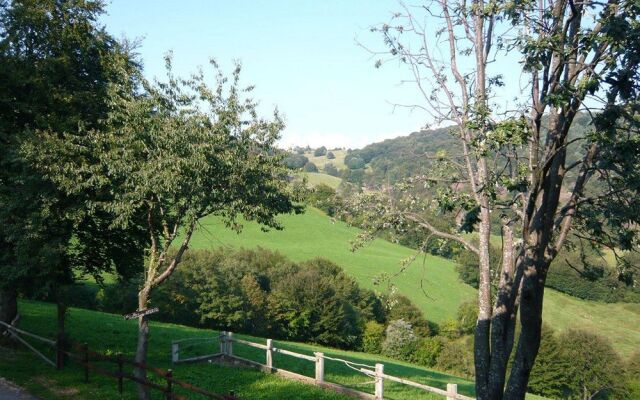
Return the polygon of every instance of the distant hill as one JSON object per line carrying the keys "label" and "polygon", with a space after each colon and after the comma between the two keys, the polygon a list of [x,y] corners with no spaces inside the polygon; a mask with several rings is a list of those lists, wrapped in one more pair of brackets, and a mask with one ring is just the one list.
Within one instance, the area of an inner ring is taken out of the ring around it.
{"label": "distant hill", "polygon": [[[392,182],[427,172],[432,162],[424,156],[444,150],[449,154],[460,154],[459,141],[450,134],[450,127],[414,132],[408,135],[373,143],[351,152],[352,157],[361,157],[367,165],[367,172],[363,181],[370,185],[380,185],[388,181]],[[587,130],[591,119],[588,114],[582,113],[576,117],[570,137],[581,135]],[[568,163],[574,162],[579,154],[579,144],[569,145],[568,158]]]}

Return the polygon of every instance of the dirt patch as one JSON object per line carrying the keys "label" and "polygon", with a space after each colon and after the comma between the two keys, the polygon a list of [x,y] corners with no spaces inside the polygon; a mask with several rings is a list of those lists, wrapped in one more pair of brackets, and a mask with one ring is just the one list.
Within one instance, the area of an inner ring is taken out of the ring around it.
{"label": "dirt patch", "polygon": [[55,395],[65,399],[70,398],[74,398],[79,394],[79,390],[77,388],[69,387],[59,387],[55,381],[49,378],[43,376],[39,376],[33,379],[35,382],[45,387]]}

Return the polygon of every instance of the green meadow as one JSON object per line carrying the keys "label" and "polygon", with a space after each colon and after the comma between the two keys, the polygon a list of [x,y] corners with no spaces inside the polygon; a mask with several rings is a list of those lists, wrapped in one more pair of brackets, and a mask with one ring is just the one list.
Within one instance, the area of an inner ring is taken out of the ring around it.
{"label": "green meadow", "polygon": [[[252,248],[259,246],[278,251],[296,261],[300,261],[318,257],[324,257],[340,265],[363,286],[379,290],[386,289],[373,284],[374,278],[383,272],[393,276],[392,281],[400,293],[404,294],[423,310],[426,318],[438,322],[454,317],[458,306],[463,302],[474,298],[475,290],[459,281],[452,261],[434,256],[421,256],[403,270],[401,261],[415,255],[414,250],[382,240],[377,240],[356,251],[351,251],[350,241],[354,239],[359,230],[340,221],[333,221],[322,212],[309,206],[305,214],[284,216],[280,218],[285,230],[264,232],[255,224],[250,222],[244,223],[244,230],[239,234],[226,229],[220,221],[213,217],[205,218],[192,241],[192,248],[210,249],[225,246]],[[640,347],[640,304],[627,304],[623,303],[609,304],[585,301],[546,289],[543,319],[558,329],[579,328],[598,332],[609,339],[623,357]]]}
{"label": "green meadow", "polygon": [[[151,322],[148,364],[165,369],[172,368],[175,377],[213,392],[228,394],[231,390],[242,399],[272,400],[303,399],[338,400],[346,397],[330,391],[247,368],[222,366],[209,363],[170,365],[171,341],[188,338],[217,338],[218,332],[165,323]],[[82,369],[73,362],[60,372],[43,362],[22,345],[5,342],[0,355],[0,375],[25,387],[34,394],[47,399],[87,399],[98,400],[118,398],[136,399],[135,386],[130,382],[125,381],[123,397],[118,396],[116,380],[91,373],[89,384],[83,383]],[[91,350],[111,354],[120,353],[132,359],[136,345],[137,321],[125,321],[122,316],[81,309],[70,308],[67,323],[68,334],[75,342],[86,342]],[[473,383],[467,380],[379,356],[290,342],[274,341],[274,346],[305,354],[312,355],[314,351],[321,351],[331,357],[337,357],[367,365],[373,365],[378,362],[384,363],[386,373],[445,389],[447,383],[457,383],[462,394],[473,395]],[[20,301],[21,329],[52,338],[56,333],[55,308],[53,304],[31,301]],[[325,379],[363,391],[373,393],[373,388],[370,378],[338,362],[327,360],[325,367]],[[314,363],[276,353],[274,359],[274,366],[312,377],[314,373]],[[438,399],[439,397],[398,384],[390,383],[385,385],[385,398],[402,400],[407,399]],[[234,354],[257,361],[264,362],[265,352],[235,343]],[[218,345],[215,341],[190,350],[193,355],[211,354],[218,351]],[[265,339],[242,335],[235,336],[265,344]],[[115,370],[114,364],[100,363],[103,368]],[[196,399],[201,397],[189,393],[187,398]],[[187,395],[178,388],[177,393]],[[160,398],[157,392],[155,398]]]}

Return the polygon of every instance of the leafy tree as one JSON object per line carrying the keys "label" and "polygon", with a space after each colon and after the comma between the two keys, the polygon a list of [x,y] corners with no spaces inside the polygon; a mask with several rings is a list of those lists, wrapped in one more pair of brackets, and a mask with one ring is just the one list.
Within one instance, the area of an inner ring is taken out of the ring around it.
{"label": "leafy tree", "polygon": [[308,162],[304,165],[303,170],[306,172],[318,172],[318,168],[317,167],[314,163],[310,162]]}
{"label": "leafy tree", "polygon": [[410,323],[409,323],[401,319],[399,320],[392,320],[386,328],[385,339],[382,345],[382,354],[401,360],[410,361],[417,348],[419,342],[419,338],[414,332]]}
{"label": "leafy tree", "polygon": [[348,160],[345,157],[345,164],[348,168],[352,170],[356,170],[364,168],[366,164],[364,160],[358,157],[349,157]]}
{"label": "leafy tree", "polygon": [[461,334],[472,334],[474,330],[477,319],[478,314],[477,305],[475,302],[469,301],[461,304],[457,311],[456,317],[456,321],[460,330]]}
{"label": "leafy tree", "polygon": [[327,163],[324,167],[324,172],[329,175],[337,177],[338,175],[339,177],[339,172],[337,168],[331,163]]}
{"label": "leafy tree", "polygon": [[327,159],[335,159],[335,156],[333,152],[329,151],[326,155]]}
{"label": "leafy tree", "polygon": [[[452,150],[427,154],[423,159],[435,161],[429,170],[375,194],[361,197],[352,207],[371,208],[370,215],[379,215],[377,227],[393,225],[399,230],[417,226],[434,236],[457,242],[479,257],[479,310],[473,346],[477,399],[524,399],[530,375],[540,346],[544,289],[551,263],[568,242],[593,241],[615,250],[630,250],[637,242],[640,202],[640,135],[639,102],[640,8],[635,0],[596,2],[555,1],[551,2],[477,0],[470,2],[437,0],[424,7],[403,6],[390,23],[374,27],[389,50],[388,57],[375,62],[379,68],[392,59],[406,66],[422,97],[413,108],[428,111],[432,123],[446,127],[456,143]],[[512,68],[521,71],[529,90],[519,93],[508,110],[500,108],[502,87],[507,81],[501,73]],[[458,215],[459,229],[441,231],[421,217],[428,208],[442,215]],[[502,237],[502,250],[495,288],[491,273],[490,234],[496,231],[497,219]],[[568,136],[581,109],[593,115],[592,125],[572,137]],[[430,187],[436,195],[427,201],[414,193],[417,187]],[[461,233],[478,231],[477,246]],[[370,230],[361,236],[362,242],[375,237]],[[512,369],[506,368],[515,347]],[[517,337],[515,328],[518,316],[521,328]],[[503,62],[499,67],[492,61],[499,57]]]}
{"label": "leafy tree", "polygon": [[589,332],[577,330],[567,330],[558,337],[559,346],[566,357],[567,368],[566,373],[570,378],[569,397],[586,400],[595,398],[599,395],[610,395],[617,399],[626,395],[625,381],[620,379],[620,372],[624,367],[623,363],[606,339]]}
{"label": "leafy tree", "polygon": [[573,378],[570,372],[570,365],[572,361],[568,358],[552,329],[547,325],[543,323],[541,343],[535,366],[531,373],[531,377],[529,383],[529,392],[550,398],[561,398],[565,396],[569,386],[571,385]]}
{"label": "leafy tree", "polygon": [[334,216],[340,207],[341,201],[337,196],[335,190],[329,186],[325,184],[320,184],[314,187],[309,197],[309,203],[314,206],[318,208],[326,213],[330,216]]}
{"label": "leafy tree", "polygon": [[474,374],[473,345],[473,338],[469,336],[454,340],[447,340],[443,342],[443,347],[438,356],[436,366],[439,370],[446,371],[459,375],[471,378]]}
{"label": "leafy tree", "polygon": [[326,147],[324,146],[321,147],[316,149],[315,148],[314,155],[316,157],[318,157],[326,155],[327,151]]}
{"label": "leafy tree", "polygon": [[16,292],[21,289],[31,295],[46,295],[58,302],[59,330],[64,331],[64,290],[78,275],[93,274],[98,280],[104,270],[129,275],[141,264],[143,255],[141,249],[145,241],[142,231],[134,229],[106,231],[110,221],[108,213],[98,212],[88,215],[83,208],[86,196],[100,197],[108,202],[111,196],[109,191],[87,190],[69,194],[47,179],[44,173],[33,166],[22,151],[21,145],[44,146],[42,131],[46,130],[60,137],[65,133],[82,136],[86,130],[102,128],[108,109],[108,88],[113,85],[129,88],[130,73],[138,68],[127,43],[115,41],[96,21],[104,9],[101,1],[0,1],[0,131],[0,144],[3,156],[0,161],[0,267],[3,278],[0,284],[0,321],[10,321],[17,313]]}
{"label": "leafy tree", "polygon": [[406,296],[394,294],[389,300],[388,320],[402,320],[411,325],[414,332],[421,337],[426,337],[431,335],[431,328],[428,320],[424,316],[423,312],[412,303]]}
{"label": "leafy tree", "polygon": [[[257,118],[254,101],[242,99],[249,89],[239,87],[240,66],[236,67],[230,80],[225,79],[216,64],[212,64],[217,73],[217,87],[210,88],[201,73],[185,80],[174,76],[171,71],[171,58],[167,57],[167,82],[149,83],[143,80],[144,95],[134,95],[115,86],[109,87],[111,108],[107,120],[106,133],[96,130],[80,136],[48,134],[44,137],[46,145],[28,148],[41,171],[67,193],[74,194],[81,190],[112,190],[115,196],[108,201],[87,198],[88,211],[101,210],[112,215],[112,226],[127,229],[143,217],[146,222],[144,228],[150,242],[147,252],[144,279],[138,295],[138,310],[146,309],[152,291],[166,281],[179,264],[199,220],[206,215],[220,215],[230,227],[240,231],[241,227],[235,220],[239,214],[268,227],[281,228],[275,219],[275,215],[300,210],[293,203],[286,186],[286,173],[273,147],[283,126],[278,116],[272,121]],[[136,361],[143,364],[146,360],[149,326],[145,316],[139,318],[139,336]],[[140,397],[148,398],[148,390],[140,385]],[[145,370],[137,369],[136,375],[144,378]],[[175,241],[176,252],[170,252]]]}
{"label": "leafy tree", "polygon": [[428,367],[433,367],[436,365],[438,358],[444,347],[442,339],[438,337],[430,337],[426,338],[422,338],[414,356],[414,361],[419,364]]}
{"label": "leafy tree", "polygon": [[303,168],[309,161],[307,157],[303,155],[304,153],[302,154],[291,154],[284,158],[283,162],[288,168],[296,170],[299,169]]}

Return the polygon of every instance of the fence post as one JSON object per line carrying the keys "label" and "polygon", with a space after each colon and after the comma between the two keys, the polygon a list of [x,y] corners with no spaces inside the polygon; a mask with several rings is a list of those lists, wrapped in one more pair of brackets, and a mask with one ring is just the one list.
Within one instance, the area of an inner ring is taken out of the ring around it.
{"label": "fence post", "polygon": [[273,346],[272,339],[267,339],[266,360],[266,365],[270,370],[273,369]]}
{"label": "fence post", "polygon": [[168,369],[166,374],[165,377],[167,381],[166,395],[166,399],[169,400],[173,399],[172,392],[172,382],[171,380],[173,376],[172,371],[172,369]]}
{"label": "fence post", "polygon": [[89,382],[89,360],[88,345],[87,343],[83,343],[81,347],[83,354],[84,374],[84,382],[87,383]]}
{"label": "fence post", "polygon": [[232,342],[233,337],[233,333],[231,332],[227,332],[227,355],[229,356],[233,356],[233,340]]}
{"label": "fence post", "polygon": [[177,363],[179,359],[179,343],[176,343],[172,342],[171,354],[172,358],[172,364]]}
{"label": "fence post", "polygon": [[121,394],[123,393],[123,364],[124,362],[123,357],[121,353],[117,353],[118,373],[118,393]]}
{"label": "fence post", "polygon": [[316,384],[319,384],[324,382],[324,354],[321,352],[315,352],[314,354],[316,358],[315,363],[315,378]]}
{"label": "fence post", "polygon": [[375,400],[382,400],[384,395],[384,380],[383,376],[384,372],[384,365],[376,362],[375,367]]}
{"label": "fence post", "polygon": [[219,342],[220,352],[222,355],[226,355],[225,331],[220,331],[219,336]]}
{"label": "fence post", "polygon": [[58,369],[59,370],[63,368],[64,364],[64,355],[63,350],[64,342],[61,336],[62,335],[58,335],[55,346],[56,346],[56,369]]}
{"label": "fence post", "polygon": [[457,398],[457,384],[453,384],[449,383],[447,385],[447,400],[456,400]]}

